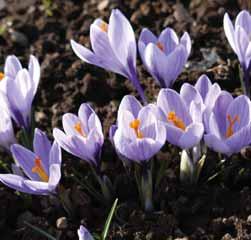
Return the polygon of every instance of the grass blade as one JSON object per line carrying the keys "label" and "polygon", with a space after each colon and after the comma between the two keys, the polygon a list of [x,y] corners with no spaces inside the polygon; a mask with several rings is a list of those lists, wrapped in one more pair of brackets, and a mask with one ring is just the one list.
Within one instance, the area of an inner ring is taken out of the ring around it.
{"label": "grass blade", "polygon": [[106,239],[111,223],[112,219],[116,209],[118,201],[118,200],[117,198],[114,202],[109,214],[107,219],[105,223],[104,229],[102,233],[101,239],[104,240]]}

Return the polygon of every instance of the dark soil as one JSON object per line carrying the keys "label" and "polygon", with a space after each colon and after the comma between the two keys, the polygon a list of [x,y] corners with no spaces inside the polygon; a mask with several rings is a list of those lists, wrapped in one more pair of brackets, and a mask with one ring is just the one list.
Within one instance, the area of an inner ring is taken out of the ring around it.
{"label": "dark soil", "polygon": [[[110,125],[115,122],[118,104],[125,94],[136,94],[129,81],[91,65],[85,64],[75,56],[70,46],[70,38],[89,46],[89,26],[95,18],[100,17],[108,20],[112,8],[118,8],[130,19],[137,36],[143,27],[147,27],[159,34],[164,27],[171,26],[181,35],[184,31],[188,31],[193,41],[192,52],[185,70],[179,77],[174,87],[178,90],[183,82],[194,83],[202,73],[206,73],[213,82],[217,81],[221,87],[236,95],[240,93],[238,62],[226,39],[223,29],[223,15],[227,10],[233,18],[242,9],[248,7],[247,1],[208,0],[174,1],[164,0],[150,1],[92,0],[84,1],[68,0],[64,1],[8,0],[0,0],[0,61],[2,68],[7,55],[16,54],[25,65],[30,54],[34,54],[38,57],[42,67],[42,75],[38,92],[34,104],[37,126],[51,135],[52,127],[61,127],[61,117],[64,112],[76,112],[82,102],[90,102],[101,119],[106,137]],[[119,206],[108,239],[133,239],[137,240],[188,239],[251,239],[251,160],[248,153],[231,157],[223,166],[219,166],[219,156],[210,152],[197,187],[182,186],[179,181],[179,149],[169,146],[156,156],[155,162],[167,161],[166,175],[156,192],[155,211],[150,214],[144,213],[141,209],[133,176],[127,175],[107,138],[103,153],[103,170],[116,184],[116,195],[119,199]],[[56,197],[43,197],[18,194],[2,185],[0,187],[0,221],[1,239],[47,239],[28,228],[24,220],[63,240],[68,239],[77,239],[76,231],[81,223],[93,232],[101,231],[110,206],[105,206],[92,197],[76,180],[76,174],[89,179],[89,169],[88,165],[64,153],[63,176],[62,183],[68,194],[74,213],[70,217],[64,210]],[[146,72],[140,61],[138,61],[138,70],[141,82],[149,99],[155,99],[159,89],[153,80]],[[1,166],[9,165],[12,159],[3,152]],[[0,167],[1,172],[5,172],[4,167]]]}

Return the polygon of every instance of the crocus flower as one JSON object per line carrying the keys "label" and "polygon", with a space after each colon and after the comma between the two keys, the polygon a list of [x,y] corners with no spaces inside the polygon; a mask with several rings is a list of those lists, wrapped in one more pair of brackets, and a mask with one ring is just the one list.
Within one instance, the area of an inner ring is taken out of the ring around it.
{"label": "crocus flower", "polygon": [[225,33],[230,45],[238,57],[240,63],[243,68],[248,69],[250,64],[251,56],[251,45],[250,41],[251,29],[251,16],[248,11],[244,10],[237,15],[237,16],[234,27],[229,17],[228,13],[225,13],[224,18],[224,29]]}
{"label": "crocus flower", "polygon": [[12,144],[16,143],[16,140],[14,132],[12,123],[11,118],[8,112],[3,109],[1,109],[0,112],[1,117],[0,118],[0,146],[9,151]]}
{"label": "crocus flower", "polygon": [[30,119],[32,102],[37,90],[38,85],[40,77],[40,66],[36,57],[31,55],[30,57],[28,69],[23,68],[19,60],[14,56],[9,56],[6,61],[4,71],[4,80],[6,85],[3,90],[6,94],[9,106],[9,109],[11,113],[12,117],[18,125],[27,129],[29,128],[30,124]]}
{"label": "crocus flower", "polygon": [[186,62],[191,51],[191,40],[187,32],[184,33],[180,40],[178,38],[174,30],[170,28],[165,28],[167,29],[163,30],[158,38],[148,29],[143,29],[140,35],[138,46],[141,58],[148,71],[160,85],[162,88],[166,88],[171,87],[174,82],[178,76],[181,72]]}
{"label": "crocus flower", "polygon": [[251,33],[251,16],[248,11],[244,10],[238,14],[238,15],[235,21],[235,25],[233,26],[228,14],[226,13],[225,12],[223,26],[224,24],[224,30],[229,43],[232,48],[238,57],[239,61],[244,73],[244,85],[245,83],[244,90],[246,95],[250,96],[249,71],[250,71],[251,49],[250,37]]}
{"label": "crocus flower", "polygon": [[59,146],[55,141],[52,145],[48,139],[45,133],[44,133],[38,129],[35,129],[34,142],[33,140],[34,153],[20,145],[16,144],[11,146],[11,152],[17,164],[13,166],[14,174],[0,174],[0,181],[9,187],[21,192],[32,194],[43,195],[54,193],[57,186],[60,180],[61,176],[61,150]]}
{"label": "crocus flower", "polygon": [[162,115],[160,120],[163,122],[166,127],[166,137],[167,141],[174,145],[178,146],[183,149],[188,149],[193,147],[199,143],[202,137],[204,132],[204,128],[202,122],[202,113],[201,100],[197,99],[198,102],[192,100],[189,105],[187,103],[189,95],[186,95],[187,100],[172,89],[161,89],[157,99],[157,105],[162,111]]}
{"label": "crocus flower", "polygon": [[79,229],[78,230],[78,234],[79,240],[94,240],[94,239],[87,229],[81,225]]}
{"label": "crocus flower", "polygon": [[109,24],[100,19],[96,19],[90,27],[90,38],[91,44],[93,51],[92,51],[81,45],[72,40],[71,41],[71,45],[73,50],[78,57],[84,61],[91,64],[96,65],[103,68],[108,70],[122,75],[131,80],[132,83],[138,92],[143,101],[146,102],[145,96],[143,91],[138,80],[136,70],[136,53],[137,53],[135,37],[133,29],[129,22],[123,14],[117,9],[111,11],[112,12],[109,20]]}
{"label": "crocus flower", "polygon": [[221,92],[221,90],[220,86],[216,83],[212,84],[209,78],[205,75],[201,75],[194,86],[191,85],[187,83],[184,83],[181,88],[180,93],[181,96],[188,106],[189,105],[190,105],[192,101],[193,101],[201,106],[201,110],[203,113],[203,119],[205,130],[207,130],[208,126],[208,122],[210,114],[217,98]]}
{"label": "crocus flower", "polygon": [[209,129],[208,133],[204,137],[206,144],[215,151],[225,154],[229,156],[234,153],[238,153],[242,148],[248,145],[251,141],[251,102],[246,96],[242,95],[234,99],[228,92],[222,92],[217,99],[209,120]]}
{"label": "crocus flower", "polygon": [[73,114],[69,113],[64,114],[62,120],[64,132],[56,128],[53,131],[54,137],[61,147],[66,151],[95,166],[99,164],[102,146],[104,141],[104,137],[102,131],[102,127],[100,121],[98,117],[92,108],[88,104],[84,103],[80,106],[77,116]]}
{"label": "crocus flower", "polygon": [[142,107],[138,101],[134,97],[130,96],[125,96],[123,99],[118,111],[117,129],[116,130],[113,137],[113,141],[116,149],[118,153],[127,159],[137,162],[141,162],[149,160],[154,155],[159,151],[164,144],[166,139],[166,135],[164,126],[159,122],[153,113],[151,106]]}

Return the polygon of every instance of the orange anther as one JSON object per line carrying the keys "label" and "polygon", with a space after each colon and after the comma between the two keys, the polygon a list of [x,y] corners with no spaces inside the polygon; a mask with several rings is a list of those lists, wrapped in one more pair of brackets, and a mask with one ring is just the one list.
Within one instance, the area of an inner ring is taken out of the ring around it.
{"label": "orange anther", "polygon": [[138,139],[139,137],[140,139],[143,138],[143,133],[139,130],[140,124],[140,120],[138,119],[133,120],[130,124],[130,126],[133,130],[134,128],[135,133]]}
{"label": "orange anther", "polygon": [[0,81],[3,80],[3,79],[5,76],[3,72],[0,72]]}
{"label": "orange anther", "polygon": [[156,44],[158,48],[162,51],[164,51],[164,46],[161,42],[157,42]]}
{"label": "orange anther", "polygon": [[185,130],[186,128],[185,124],[181,118],[177,117],[176,113],[173,111],[172,111],[168,113],[167,120],[173,123],[176,127],[182,129],[180,130]]}
{"label": "orange anther", "polygon": [[233,128],[235,123],[237,122],[240,123],[240,119],[238,115],[235,115],[235,116],[233,119],[228,113],[227,117],[228,123],[229,121],[229,126],[227,127],[226,134],[226,138],[227,138],[231,137],[234,133],[234,132]]}
{"label": "orange anther", "polygon": [[49,181],[49,178],[42,165],[41,160],[39,157],[36,157],[34,163],[34,167],[32,168],[32,172],[35,173],[39,176],[42,181],[47,182]]}
{"label": "orange anther", "polygon": [[86,137],[86,135],[83,130],[81,126],[81,122],[79,122],[75,124],[74,128],[81,136]]}
{"label": "orange anther", "polygon": [[99,26],[102,31],[107,32],[108,32],[108,24],[106,22],[102,21]]}

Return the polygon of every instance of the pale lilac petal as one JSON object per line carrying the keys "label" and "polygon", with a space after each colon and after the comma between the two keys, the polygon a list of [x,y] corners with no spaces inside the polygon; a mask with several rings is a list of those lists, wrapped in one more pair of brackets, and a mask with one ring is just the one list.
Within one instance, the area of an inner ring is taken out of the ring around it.
{"label": "pale lilac petal", "polygon": [[180,45],[180,46],[175,48],[175,50],[168,55],[165,55],[155,44],[149,43],[145,49],[144,54],[145,63],[148,70],[152,75],[159,83],[162,87],[170,87],[177,78],[181,71],[184,66],[186,59],[186,55],[184,47]]}
{"label": "pale lilac petal", "polygon": [[72,142],[72,137],[68,136],[62,131],[56,128],[53,131],[53,135],[58,144],[66,151],[69,153],[82,159],[82,152],[81,147],[83,145],[81,142],[81,146],[77,146]]}
{"label": "pale lilac petal", "polygon": [[217,124],[221,133],[221,136],[225,136],[226,132],[226,115],[228,107],[233,100],[233,98],[231,94],[225,91],[222,91],[222,92],[217,99],[214,106],[213,110]]}
{"label": "pale lilac petal", "polygon": [[190,117],[188,112],[187,107],[184,102],[181,98],[179,94],[175,91],[171,89],[161,89],[161,91],[159,93],[157,100],[157,106],[160,107],[167,117],[170,111],[171,112],[175,112],[176,116],[183,120],[186,126],[190,124],[191,122],[191,117]]}
{"label": "pale lilac petal", "polygon": [[89,126],[88,121],[90,117],[94,112],[92,108],[91,108],[89,104],[85,103],[81,104],[81,105],[78,111],[79,122],[80,120],[81,122],[82,128],[85,134],[87,135],[90,129]]}
{"label": "pale lilac petal", "polygon": [[30,78],[32,82],[33,93],[33,97],[34,97],[37,91],[38,85],[39,85],[40,75],[40,66],[38,61],[36,57],[32,55],[30,57],[28,69],[29,70]]}
{"label": "pale lilac petal", "polygon": [[13,163],[11,165],[11,169],[13,173],[14,174],[22,177],[26,177],[25,176],[22,170],[17,164]]}
{"label": "pale lilac petal", "polygon": [[207,95],[212,85],[211,81],[210,80],[207,76],[207,75],[204,74],[200,76],[196,83],[194,87],[198,90],[203,100],[205,101]]}
{"label": "pale lilac petal", "polygon": [[186,31],[182,36],[180,40],[180,44],[181,44],[185,47],[187,55],[187,59],[188,58],[189,54],[190,56],[192,44],[191,41],[191,39],[188,33]]}
{"label": "pale lilac petal", "polygon": [[238,56],[240,62],[243,68],[244,67],[248,67],[244,65],[245,63],[245,58],[246,52],[249,42],[249,38],[247,34],[242,27],[238,25],[236,29],[235,28],[235,33],[236,51],[237,51],[236,53]]}
{"label": "pale lilac petal", "polygon": [[221,92],[221,90],[220,86],[216,83],[214,83],[211,87],[205,99],[205,103],[204,101],[206,107],[210,109],[212,109],[214,105],[216,100]]}
{"label": "pale lilac petal", "polygon": [[32,194],[35,192],[31,190],[31,189],[26,186],[25,186],[24,182],[26,179],[24,177],[12,174],[0,174],[0,181],[5,185],[9,187],[18,191],[30,194]]}
{"label": "pale lilac petal", "polygon": [[62,161],[62,156],[61,149],[58,143],[54,140],[54,141],[49,152],[48,151],[49,157],[49,161],[50,165],[52,164],[56,164],[61,165]]}
{"label": "pale lilac petal", "polygon": [[16,56],[12,55],[8,56],[5,62],[4,70],[4,74],[8,77],[11,78],[15,78],[17,74],[22,68],[22,66],[20,62]]}
{"label": "pale lilac petal", "polygon": [[181,130],[181,129],[174,126],[170,124],[166,124],[165,127],[166,125],[166,140],[170,143],[176,146],[178,146],[180,137],[183,135],[183,130]]}
{"label": "pale lilac petal", "polygon": [[189,108],[189,112],[193,122],[202,122],[203,120],[203,113],[205,109],[205,107],[203,103],[201,102],[192,101]]}
{"label": "pale lilac petal", "polygon": [[79,240],[94,240],[93,238],[87,229],[81,225],[79,229],[78,230],[78,234]]}
{"label": "pale lilac petal", "polygon": [[109,133],[109,140],[111,141],[112,145],[114,145],[114,141],[113,140],[115,133],[118,128],[117,125],[114,124],[110,126]]}
{"label": "pale lilac petal", "polygon": [[49,171],[50,173],[48,184],[48,189],[51,193],[52,192],[55,190],[59,183],[61,178],[61,166],[58,164],[51,164],[50,167]]}
{"label": "pale lilac petal", "polygon": [[90,39],[93,51],[97,57],[98,56],[101,60],[102,58],[103,66],[104,67],[111,71],[124,75],[123,65],[120,62],[114,53],[114,52],[111,47],[110,44],[107,33],[100,29],[100,27],[95,24],[92,24],[90,28]]}
{"label": "pale lilac petal", "polygon": [[226,144],[230,147],[232,152],[234,153],[238,153],[244,147],[250,144],[251,142],[251,126],[250,124],[244,127],[239,131],[234,134],[226,140]]}
{"label": "pale lilac petal", "polygon": [[18,164],[23,170],[28,177],[32,180],[40,181],[40,176],[39,178],[38,174],[32,172],[32,168],[35,166],[35,162],[34,162],[37,156],[34,153],[20,145],[16,144],[15,144],[11,146],[11,152],[13,156],[13,157]]}
{"label": "pale lilac petal", "polygon": [[251,58],[251,42],[249,42],[246,52],[245,57],[245,63],[248,68],[250,66]]}
{"label": "pale lilac petal", "polygon": [[32,191],[35,191],[32,193],[37,194],[46,195],[50,193],[48,183],[46,182],[37,181],[27,180],[28,179],[24,180],[23,184]]}
{"label": "pale lilac petal", "polygon": [[120,121],[120,117],[122,112],[125,110],[126,110],[132,113],[135,119],[138,117],[138,114],[140,110],[142,107],[141,103],[133,96],[129,95],[125,95],[127,96],[124,96],[119,106],[118,113],[118,122]]}
{"label": "pale lilac petal", "polygon": [[235,21],[235,28],[237,28],[237,26],[241,26],[247,34],[248,35],[250,35],[251,31],[251,17],[248,11],[244,10],[242,10],[237,16],[236,20]]}
{"label": "pale lilac petal", "polygon": [[13,81],[8,81],[7,84],[7,96],[12,114],[13,117],[18,124],[25,127],[28,127],[28,125],[31,109],[32,99],[33,101],[32,85],[29,73],[26,69],[21,69],[18,73],[15,79],[10,79]]}
{"label": "pale lilac petal", "polygon": [[116,56],[123,65],[124,66],[128,66],[129,61],[135,69],[136,65],[136,44],[135,39],[134,32],[130,23],[126,18],[118,9],[113,9],[109,21],[108,31],[108,35],[109,41],[114,52]]}
{"label": "pale lilac petal", "polygon": [[0,112],[1,117],[0,118],[0,146],[4,147],[5,149],[9,150],[11,145],[17,142],[16,141],[16,140],[14,132],[10,115],[3,109],[1,109]]}
{"label": "pale lilac petal", "polygon": [[174,30],[170,28],[165,28],[161,33],[158,39],[158,43],[159,41],[164,47],[164,53],[167,55],[171,53],[176,47],[179,43],[179,40],[177,35]]}
{"label": "pale lilac petal", "polygon": [[190,105],[192,101],[198,104],[200,103],[203,104],[203,102],[202,98],[200,94],[195,87],[190,84],[186,83],[184,83],[181,88],[180,93],[181,98],[183,99],[187,106],[191,106]]}
{"label": "pale lilac petal", "polygon": [[40,158],[42,162],[42,166],[43,166],[47,174],[49,173],[49,153],[51,149],[51,143],[48,138],[46,134],[37,128],[35,130],[33,144],[33,149],[36,156]]}
{"label": "pale lilac petal", "polygon": [[157,38],[149,29],[145,28],[141,31],[138,42],[138,47],[139,51],[142,61],[144,61],[144,52],[145,48],[148,43],[152,43],[156,44],[157,40]]}
{"label": "pale lilac petal", "polygon": [[137,136],[133,128],[130,127],[130,125],[135,119],[131,112],[124,110],[125,111],[121,112],[120,118],[118,122],[118,128],[121,128],[123,135],[130,139],[136,139]]}
{"label": "pale lilac petal", "polygon": [[230,45],[234,51],[235,52],[237,53],[238,52],[236,48],[235,31],[232,23],[227,12],[226,14],[225,12],[223,24],[225,33]]}
{"label": "pale lilac petal", "polygon": [[216,137],[215,135],[211,134],[207,134],[204,136],[204,140],[207,146],[216,152],[217,152],[229,155],[231,154],[231,150],[225,142],[221,139]]}
{"label": "pale lilac petal", "polygon": [[212,112],[209,116],[208,125],[208,129],[205,130],[209,131],[212,134],[216,136],[218,138],[225,138],[225,133],[222,134],[222,132],[220,128],[219,129],[220,125],[218,125],[218,123],[216,119],[216,115],[213,113]]}
{"label": "pale lilac petal", "polygon": [[77,43],[73,40],[71,40],[71,46],[74,52],[79,58],[85,62],[98,66],[102,68],[116,72],[124,76],[128,76],[126,75],[128,74],[123,71],[124,72],[120,72],[117,68],[115,69],[114,70],[114,66],[110,61],[106,61],[103,56],[99,56],[93,53],[92,51],[85,47],[80,44]]}
{"label": "pale lilac petal", "polygon": [[140,121],[141,122],[140,127],[141,129],[146,127],[150,125],[156,124],[157,120],[155,116],[152,111],[151,107],[146,106],[142,108],[139,112],[138,118]]}
{"label": "pale lilac petal", "polygon": [[[81,124],[81,127],[83,127],[81,123],[79,118],[75,115],[71,113],[67,113],[63,115],[62,122],[63,128],[66,134],[70,136],[76,135],[80,135],[80,134],[75,128],[76,124]],[[86,123],[87,125],[87,122]]]}
{"label": "pale lilac petal", "polygon": [[89,118],[88,121],[88,128],[91,129],[95,129],[102,140],[104,138],[102,130],[102,126],[99,118],[98,117],[94,111]]}
{"label": "pale lilac petal", "polygon": [[[250,102],[249,98],[243,95],[241,95],[234,99],[229,106],[226,113],[226,116],[230,115],[232,119],[236,116],[239,118],[237,122],[235,123],[233,127],[233,131],[236,132],[248,124],[251,120],[251,109]],[[229,125],[229,121],[226,119],[225,119],[227,127]]]}
{"label": "pale lilac petal", "polygon": [[204,131],[204,127],[203,124],[199,123],[194,123],[190,125],[186,128],[186,129],[184,133],[180,138],[178,144],[182,149],[188,149],[193,147],[199,143],[203,136]]}

